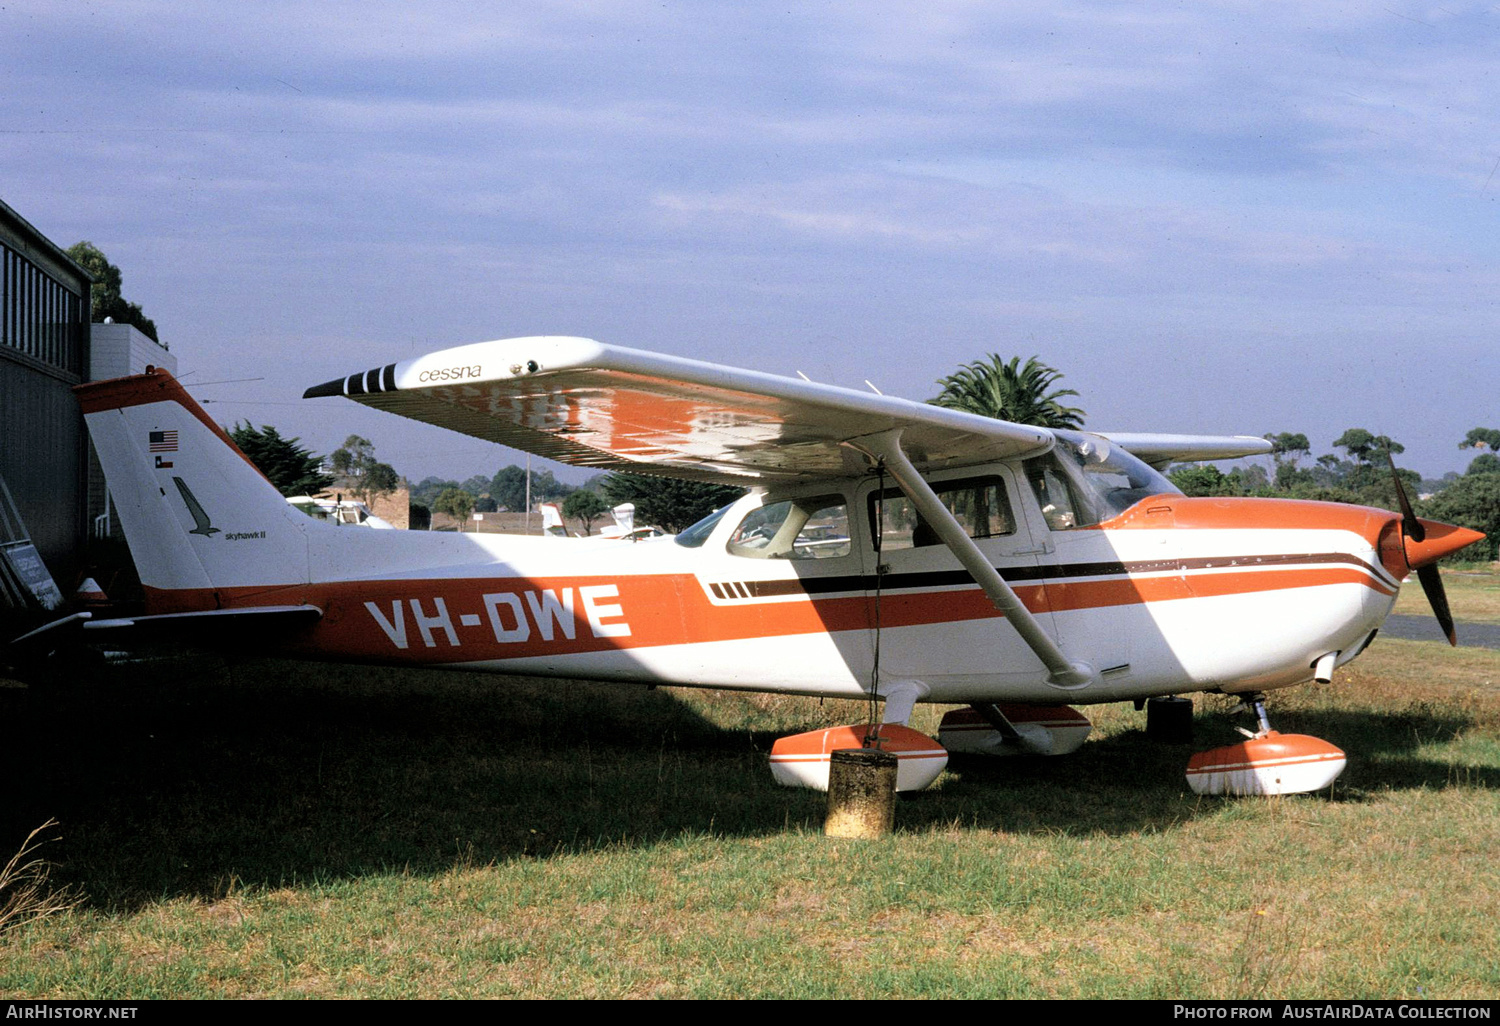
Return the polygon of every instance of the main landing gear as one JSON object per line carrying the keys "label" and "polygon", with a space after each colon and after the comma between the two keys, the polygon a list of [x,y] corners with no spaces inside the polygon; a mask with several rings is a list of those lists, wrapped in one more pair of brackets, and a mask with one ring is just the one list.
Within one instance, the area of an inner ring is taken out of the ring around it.
{"label": "main landing gear", "polygon": [[882,722],[876,730],[867,724],[849,725],[816,730],[780,738],[774,743],[770,757],[770,766],[776,782],[784,786],[808,788],[821,791],[828,790],[832,752],[843,749],[871,747],[894,754],[898,758],[896,788],[898,792],[922,790],[935,781],[947,764],[948,752],[933,739],[902,724]]}
{"label": "main landing gear", "polygon": [[1328,742],[1307,735],[1281,734],[1271,728],[1266,714],[1263,693],[1247,693],[1233,712],[1250,711],[1256,716],[1257,731],[1238,728],[1247,741],[1195,754],[1190,760],[1185,774],[1194,793],[1209,795],[1275,795],[1313,792],[1329,786],[1346,766],[1345,753]]}
{"label": "main landing gear", "polygon": [[[1072,707],[988,704],[950,711],[941,720],[937,741],[898,722],[883,722],[874,737],[867,724],[834,727],[777,739],[769,760],[777,783],[823,790],[828,788],[832,752],[844,748],[877,747],[898,757],[897,791],[918,791],[930,785],[946,766],[949,752],[982,755],[1062,755],[1072,753],[1084,743],[1093,728],[1089,720]],[[896,714],[909,716],[909,709]]]}
{"label": "main landing gear", "polygon": [[[876,730],[865,724],[828,728],[782,738],[774,744],[769,763],[779,784],[827,790],[832,752],[848,748],[875,747],[898,756],[897,791],[918,791],[932,784],[946,765],[949,752],[991,755],[1060,755],[1075,751],[1091,733],[1088,719],[1067,706],[1042,707],[995,704],[953,710],[943,717],[937,741],[898,722],[885,722]],[[1245,694],[1235,712],[1248,711],[1254,715],[1256,730],[1238,728],[1247,740],[1191,756],[1185,776],[1194,793],[1209,795],[1278,795],[1317,791],[1329,786],[1346,766],[1345,752],[1325,741],[1305,735],[1281,734],[1270,727],[1262,693]],[[1158,740],[1183,744],[1191,739],[1191,701],[1173,698],[1148,701],[1148,732]]]}

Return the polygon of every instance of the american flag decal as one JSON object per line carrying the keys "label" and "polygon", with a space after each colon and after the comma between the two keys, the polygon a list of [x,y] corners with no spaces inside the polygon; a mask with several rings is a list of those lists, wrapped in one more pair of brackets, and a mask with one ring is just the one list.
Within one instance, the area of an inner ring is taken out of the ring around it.
{"label": "american flag decal", "polygon": [[174,452],[178,450],[178,433],[175,429],[150,432],[148,437],[149,451],[153,453],[162,452]]}

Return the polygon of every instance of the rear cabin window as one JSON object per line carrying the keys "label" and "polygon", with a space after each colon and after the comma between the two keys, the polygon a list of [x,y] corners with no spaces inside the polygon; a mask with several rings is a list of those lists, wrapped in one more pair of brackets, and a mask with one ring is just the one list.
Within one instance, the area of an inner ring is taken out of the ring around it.
{"label": "rear cabin window", "polygon": [[840,495],[820,496],[785,500],[764,505],[749,512],[735,530],[726,547],[730,554],[747,558],[809,560],[846,556],[851,552],[846,502]]}
{"label": "rear cabin window", "polygon": [[[999,478],[987,477],[937,483],[932,486],[939,499],[955,517],[971,538],[980,539],[1012,535],[1017,529],[1005,487]],[[879,527],[882,550],[918,548],[942,544],[936,530],[921,516],[908,498],[898,489],[888,489],[868,498],[868,512],[870,523]]]}
{"label": "rear cabin window", "polygon": [[697,548],[703,546],[730,508],[727,504],[675,536],[674,540],[677,545],[690,548]]}

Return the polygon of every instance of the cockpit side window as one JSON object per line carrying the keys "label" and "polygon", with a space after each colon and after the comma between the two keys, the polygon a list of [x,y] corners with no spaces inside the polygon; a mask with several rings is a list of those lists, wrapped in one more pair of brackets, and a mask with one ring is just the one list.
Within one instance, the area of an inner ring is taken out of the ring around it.
{"label": "cockpit side window", "polygon": [[1025,475],[1050,530],[1068,530],[1097,523],[1089,505],[1083,501],[1066,471],[1052,452],[1025,462]]}
{"label": "cockpit side window", "polygon": [[824,495],[773,502],[753,509],[744,518],[729,539],[727,550],[730,554],[748,558],[770,558],[804,560],[831,558],[848,555],[851,550],[846,502],[841,495]]}
{"label": "cockpit side window", "polygon": [[[1016,525],[1004,484],[997,476],[934,483],[932,487],[940,500],[954,515],[970,537],[981,539],[1011,535],[1016,531]],[[872,493],[868,500],[869,521],[873,525],[879,523],[882,551],[923,547],[942,543],[936,531],[918,512],[907,497],[898,489],[888,489],[878,494]]]}

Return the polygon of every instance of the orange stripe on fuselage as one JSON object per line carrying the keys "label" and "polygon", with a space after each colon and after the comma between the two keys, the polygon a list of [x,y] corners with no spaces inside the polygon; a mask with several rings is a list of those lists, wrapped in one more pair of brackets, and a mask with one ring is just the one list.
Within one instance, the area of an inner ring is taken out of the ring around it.
{"label": "orange stripe on fuselage", "polygon": [[[505,659],[862,630],[874,625],[874,596],[862,595],[770,602],[711,603],[693,575],[640,575],[609,578],[392,580],[332,583],[271,590],[251,588],[212,592],[147,590],[154,611],[308,603],[324,609],[324,618],[286,640],[293,653],[355,660],[436,663]],[[1015,589],[1032,612],[1054,612],[1355,583],[1389,596],[1392,590],[1357,567],[1322,566],[1027,584]],[[977,585],[934,591],[885,593],[881,598],[880,623],[888,629],[1001,617]]]}
{"label": "orange stripe on fuselage", "polygon": [[[221,589],[217,596],[225,607],[304,603],[322,607],[325,616],[291,640],[294,652],[379,660],[442,662],[513,658],[856,630],[871,623],[871,605],[864,595],[800,602],[752,603],[730,607],[712,605],[692,575],[641,575],[610,578],[385,580],[300,586],[271,592],[261,589]],[[163,592],[149,589],[153,612],[214,607],[213,592]]]}
{"label": "orange stripe on fuselage", "polygon": [[1361,584],[1384,595],[1392,595],[1396,592],[1368,572],[1351,567],[1313,567],[1309,568],[1218,572],[1166,577],[1089,581],[1047,582],[1048,604],[1052,612],[1179,599],[1213,597],[1340,584]]}

